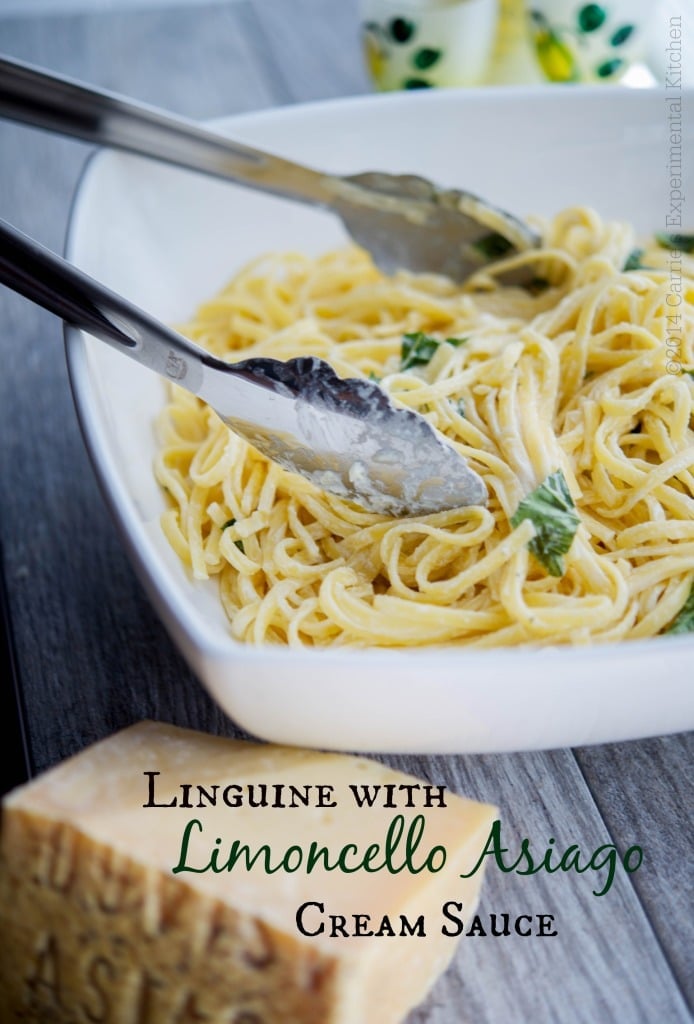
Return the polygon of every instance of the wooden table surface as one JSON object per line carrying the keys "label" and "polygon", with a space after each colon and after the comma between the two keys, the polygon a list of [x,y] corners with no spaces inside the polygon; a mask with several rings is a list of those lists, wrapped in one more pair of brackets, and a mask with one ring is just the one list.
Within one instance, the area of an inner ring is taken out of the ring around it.
{"label": "wooden table surface", "polygon": [[[631,877],[620,871],[608,895],[594,897],[591,874],[509,876],[490,866],[485,879],[482,909],[512,914],[554,914],[557,937],[476,937],[462,941],[452,966],[407,1024],[588,1024],[676,1024],[690,1020],[694,981],[692,894],[692,734],[569,750],[497,756],[387,756],[383,760],[458,791],[499,805],[508,836],[529,838],[540,847],[553,836],[561,849],[574,842],[589,853],[603,843],[643,846],[644,864]],[[0,416],[2,467],[0,530],[10,632],[3,653],[15,666],[32,773],[141,718],[153,718],[234,736],[235,728],[210,701],[172,644],[136,580],[96,484],[78,428],[69,388],[59,321],[4,289],[0,290]],[[197,118],[369,91],[357,42],[355,0],[238,0],[229,3],[153,5],[87,13],[62,13],[3,16],[0,2],[0,51]],[[0,127],[0,215],[58,252],[62,249],[73,191],[89,147],[4,122]],[[11,688],[3,687],[3,744],[16,758],[6,786],[19,781],[22,743],[13,713]]]}

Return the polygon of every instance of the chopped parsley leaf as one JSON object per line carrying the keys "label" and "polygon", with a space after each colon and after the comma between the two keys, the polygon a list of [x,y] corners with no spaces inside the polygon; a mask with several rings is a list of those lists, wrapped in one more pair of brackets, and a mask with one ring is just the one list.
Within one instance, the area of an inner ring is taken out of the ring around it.
{"label": "chopped parsley leaf", "polygon": [[515,530],[525,519],[530,519],[535,526],[536,534],[528,545],[533,554],[552,576],[561,577],[564,573],[564,565],[563,556],[570,548],[580,520],[561,469],[551,474],[532,492],[523,499],[511,519],[511,525]]}
{"label": "chopped parsley leaf", "polygon": [[439,345],[438,340],[421,332],[404,334],[401,349],[401,369],[406,370],[418,365],[426,365],[434,355]]}
{"label": "chopped parsley leaf", "polygon": [[513,248],[513,244],[505,237],[496,231],[484,236],[477,241],[472,243],[472,247],[488,260],[492,260],[499,259],[508,254]]}
{"label": "chopped parsley leaf", "polygon": [[680,634],[694,632],[694,584],[693,582],[689,594],[685,603],[676,617],[664,631],[666,634]]}
{"label": "chopped parsley leaf", "polygon": [[631,251],[626,260],[623,269],[625,271],[629,271],[643,269],[648,269],[641,261],[642,256],[644,255],[644,250],[640,248],[636,248]]}
{"label": "chopped parsley leaf", "polygon": [[[221,528],[222,532],[236,523],[236,519],[232,517],[223,524]],[[245,553],[244,550],[243,541],[239,539],[234,541],[235,546],[243,553]]]}
{"label": "chopped parsley leaf", "polygon": [[550,287],[550,282],[546,279],[539,276],[534,276],[524,287],[531,295],[540,295]]}
{"label": "chopped parsley leaf", "polygon": [[[406,370],[415,366],[429,364],[442,341],[422,332],[404,334],[401,349],[401,370]],[[468,338],[445,338],[446,342],[456,347],[464,343]]]}
{"label": "chopped parsley leaf", "polygon": [[666,249],[683,252],[690,254],[694,254],[694,234],[668,233],[663,232],[655,234],[655,238],[659,246]]}

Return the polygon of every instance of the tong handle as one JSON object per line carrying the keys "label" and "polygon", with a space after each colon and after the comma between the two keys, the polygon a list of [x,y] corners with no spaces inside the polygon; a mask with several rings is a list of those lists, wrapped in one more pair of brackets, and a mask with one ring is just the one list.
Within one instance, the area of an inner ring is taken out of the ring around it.
{"label": "tong handle", "polygon": [[214,358],[125,299],[112,292],[68,262],[45,248],[4,221],[0,220],[0,282],[62,319],[128,355],[139,363],[171,380],[184,382],[187,388],[198,395],[202,386],[205,363],[215,363]]}
{"label": "tong handle", "polygon": [[121,149],[314,205],[330,207],[332,202],[331,176],[225,138],[186,119],[158,109],[6,57],[0,57],[0,116],[25,124],[99,145]]}

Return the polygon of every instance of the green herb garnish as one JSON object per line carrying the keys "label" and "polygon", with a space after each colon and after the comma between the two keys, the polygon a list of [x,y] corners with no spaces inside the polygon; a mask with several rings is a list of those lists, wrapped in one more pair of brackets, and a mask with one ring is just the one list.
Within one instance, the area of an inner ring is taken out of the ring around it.
{"label": "green herb garnish", "polygon": [[550,287],[550,282],[546,279],[539,276],[534,276],[528,283],[523,286],[531,295],[540,295]]}
{"label": "green herb garnish", "polygon": [[629,271],[643,269],[650,269],[641,263],[641,259],[644,254],[644,250],[640,248],[635,248],[629,254],[624,264],[623,271]]}
{"label": "green herb garnish", "polygon": [[564,573],[564,565],[563,556],[570,548],[580,520],[571,496],[564,475],[560,469],[546,478],[535,490],[522,500],[511,520],[511,525],[515,530],[525,519],[530,519],[535,526],[536,534],[528,545],[533,554],[552,576],[561,577]]}
{"label": "green herb garnish", "polygon": [[694,254],[694,234],[669,233],[655,233],[655,238],[659,246],[666,249],[680,251],[689,254]]}
{"label": "green herb garnish", "polygon": [[404,334],[401,349],[401,369],[406,370],[418,365],[426,365],[432,358],[440,344],[438,340],[421,332]]}
{"label": "green herb garnish", "polygon": [[472,247],[488,260],[500,259],[513,249],[513,244],[505,237],[497,232],[493,232],[484,236],[477,241],[472,243]]}
{"label": "green herb garnish", "polygon": [[[425,365],[429,363],[442,341],[422,332],[404,334],[401,349],[401,370],[406,370],[418,365]],[[468,338],[445,338],[447,343],[457,347],[465,342]]]}
{"label": "green herb garnish", "polygon": [[[223,524],[221,528],[222,532],[236,523],[236,519],[232,517]],[[234,541],[235,546],[243,553],[245,553],[243,544],[243,540],[238,539]]]}
{"label": "green herb garnish", "polygon": [[666,634],[681,634],[694,632],[694,584],[693,582],[689,594],[685,603],[676,617],[664,631]]}

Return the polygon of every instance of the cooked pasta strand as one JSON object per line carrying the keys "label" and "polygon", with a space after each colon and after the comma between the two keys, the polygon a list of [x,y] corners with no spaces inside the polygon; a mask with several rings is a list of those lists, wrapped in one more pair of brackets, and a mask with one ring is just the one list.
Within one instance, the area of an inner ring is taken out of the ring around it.
{"label": "cooked pasta strand", "polygon": [[[314,259],[295,253],[265,256],[246,267],[182,328],[189,336],[228,360],[260,355],[284,359],[307,353],[325,358],[341,375],[374,375],[396,400],[420,412],[464,454],[488,485],[488,507],[460,508],[416,519],[390,520],[329,495],[271,463],[225,427],[206,405],[176,387],[159,421],[161,447],[154,471],[169,500],[161,525],[174,550],[196,578],[216,577],[234,637],[252,644],[367,646],[582,644],[653,636],[668,626],[685,603],[694,577],[694,433],[692,426],[694,352],[694,260],[686,255],[675,300],[665,252],[653,246],[643,258],[650,269],[622,270],[635,241],[629,225],[604,223],[592,209],[572,208],[543,224],[545,247],[501,263],[459,287],[439,276],[382,275],[364,252],[352,246]],[[510,521],[523,499],[556,470],[561,470],[581,520],[559,576],[550,576],[528,548],[537,531],[528,518],[513,529]],[[427,333],[440,343],[428,363],[402,368],[403,334]],[[529,263],[546,284],[538,293],[500,284],[498,270]],[[678,332],[667,331],[675,302]]]}

